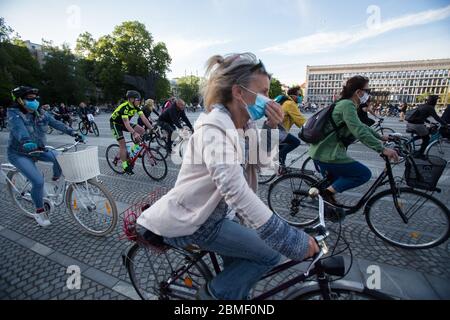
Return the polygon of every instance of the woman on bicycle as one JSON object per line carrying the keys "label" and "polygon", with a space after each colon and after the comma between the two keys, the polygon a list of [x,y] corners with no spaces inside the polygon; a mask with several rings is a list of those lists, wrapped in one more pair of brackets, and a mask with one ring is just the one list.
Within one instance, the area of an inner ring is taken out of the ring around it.
{"label": "woman on bicycle", "polygon": [[[358,116],[357,107],[368,102],[370,98],[369,79],[361,76],[355,76],[347,81],[341,94],[341,99],[337,102],[332,115],[332,119],[339,130],[335,131],[320,142],[311,146],[310,151],[310,155],[316,165],[320,170],[323,176],[331,179],[331,184],[325,191],[323,195],[325,201],[331,204],[336,204],[335,194],[344,192],[362,185],[366,183],[370,180],[372,175],[370,170],[363,164],[354,160],[348,155],[347,148],[351,144],[357,139],[371,149],[386,156],[394,161],[398,161],[399,157],[396,151],[384,147],[382,141],[387,141],[389,137],[382,137],[372,129],[362,123]],[[333,131],[333,127],[330,122],[327,133]]]}
{"label": "woman on bicycle", "polygon": [[[205,103],[208,112],[200,117],[195,126],[195,132],[190,140],[175,188],[159,201],[143,213],[138,220],[138,224],[156,234],[163,237],[168,244],[181,248],[192,246],[221,255],[224,262],[224,270],[198,292],[198,299],[240,300],[248,298],[249,292],[263,275],[279,263],[282,255],[298,261],[314,256],[319,250],[315,240],[302,231],[292,227],[278,218],[260,199],[255,192],[257,184],[257,164],[242,161],[242,150],[239,137],[255,128],[254,121],[267,116],[266,125],[275,129],[284,120],[280,105],[268,99],[270,77],[263,64],[252,53],[230,55],[225,57],[215,56],[208,61],[207,75],[208,79],[204,89]],[[250,151],[267,145],[260,139],[250,146]],[[233,221],[230,212],[235,212],[240,223]]]}
{"label": "woman on bicycle", "polygon": [[[13,104],[8,110],[8,125],[10,129],[10,136],[7,151],[8,160],[32,183],[31,196],[32,200],[36,208],[35,220],[41,227],[48,227],[51,223],[44,208],[44,178],[34,162],[39,161],[49,162],[53,163],[53,181],[57,182],[63,173],[56,159],[56,154],[52,151],[45,151],[47,126],[49,126],[71,136],[83,138],[76,131],[64,125],[63,123],[56,120],[44,110],[39,107],[39,101],[37,100],[38,90],[30,87],[20,86],[12,91],[12,96],[14,100]],[[40,152],[33,155],[31,154],[34,152]]]}

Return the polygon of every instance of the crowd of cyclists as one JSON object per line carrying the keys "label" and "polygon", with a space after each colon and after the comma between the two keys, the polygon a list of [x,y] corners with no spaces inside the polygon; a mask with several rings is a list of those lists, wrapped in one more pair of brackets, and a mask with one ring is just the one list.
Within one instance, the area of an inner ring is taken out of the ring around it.
{"label": "crowd of cyclists", "polygon": [[[279,175],[286,172],[285,162],[288,154],[300,146],[301,140],[290,132],[293,126],[302,128],[307,120],[299,107],[303,101],[300,88],[296,86],[273,100],[268,97],[271,77],[263,63],[250,53],[211,57],[207,64],[206,84],[203,90],[203,103],[206,110],[193,126],[186,115],[186,104],[182,99],[172,98],[158,108],[152,99],[144,100],[139,92],[131,90],[126,93],[126,101],[116,107],[110,118],[111,135],[119,142],[123,170],[129,174],[133,173],[128,161],[125,134],[129,134],[135,142],[140,142],[145,134],[157,125],[168,132],[167,149],[172,153],[172,133],[185,124],[193,133],[184,159],[201,158],[201,164],[183,161],[175,187],[139,217],[138,224],[144,230],[164,239],[170,245],[182,248],[193,244],[203,250],[216,252],[224,258],[224,270],[198,292],[199,299],[246,299],[251,289],[263,274],[278,264],[283,256],[299,261],[313,256],[320,250],[315,240],[304,232],[289,225],[276,216],[256,194],[258,171],[264,163],[252,163],[241,157],[240,132],[255,130],[257,121],[264,119],[263,129],[279,131]],[[375,152],[397,163],[400,159],[397,151],[384,145],[390,136],[382,136],[369,127],[374,124],[368,115],[381,116],[380,110],[371,103],[370,79],[359,75],[348,80],[333,108],[326,130],[329,134],[309,147],[309,153],[320,173],[333,178],[321,194],[328,204],[336,204],[336,195],[364,184],[370,180],[371,172],[367,166],[351,157],[347,147],[357,139]],[[43,202],[43,178],[36,166],[35,160],[53,163],[53,180],[57,181],[62,174],[53,151],[43,151],[38,157],[30,155],[37,150],[44,150],[46,143],[46,126],[50,126],[70,136],[85,139],[72,125],[73,110],[62,103],[54,107],[40,106],[37,89],[21,86],[11,91],[15,102],[6,109],[10,135],[7,151],[8,160],[32,183],[32,199],[36,209],[35,221],[44,228],[50,224]],[[426,103],[410,112],[405,104],[400,110],[402,121],[406,121],[408,130],[415,133],[422,142],[422,146],[415,156],[422,157],[429,142],[429,132],[425,124],[429,117],[442,124],[443,132],[448,139],[449,106],[441,119],[436,112],[437,96],[430,96]],[[75,111],[82,121],[89,122],[88,115],[96,112],[82,102]],[[260,138],[245,147],[256,149],[269,144]],[[215,143],[212,137],[218,136],[229,142],[225,146]],[[222,161],[230,159],[243,159],[240,163]],[[151,117],[152,113],[159,117],[155,122]],[[137,115],[138,123],[131,121]]]}

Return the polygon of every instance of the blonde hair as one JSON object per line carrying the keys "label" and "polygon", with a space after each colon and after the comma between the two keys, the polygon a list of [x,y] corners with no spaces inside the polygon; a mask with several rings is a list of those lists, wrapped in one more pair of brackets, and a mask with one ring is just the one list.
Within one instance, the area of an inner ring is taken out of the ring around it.
{"label": "blonde hair", "polygon": [[150,99],[149,99],[145,101],[145,105],[144,106],[150,110],[153,111],[154,105],[154,100]]}
{"label": "blonde hair", "polygon": [[[233,85],[239,85],[248,86],[253,79],[255,74],[264,74],[270,77],[263,67],[261,62],[260,62],[253,53],[245,53],[241,54],[231,54],[224,57],[217,55],[214,56],[209,59],[206,64],[206,80],[202,88],[202,92],[204,99],[205,108],[209,112],[215,104],[219,104],[226,105],[232,101],[232,89]],[[261,68],[253,69],[261,63]]]}

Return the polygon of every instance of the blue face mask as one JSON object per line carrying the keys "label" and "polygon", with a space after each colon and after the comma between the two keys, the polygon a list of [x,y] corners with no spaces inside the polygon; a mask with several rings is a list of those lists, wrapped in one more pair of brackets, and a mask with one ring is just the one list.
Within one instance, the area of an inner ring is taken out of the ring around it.
{"label": "blue face mask", "polygon": [[30,110],[33,111],[37,111],[40,105],[38,100],[37,102],[36,98],[35,100],[29,101],[31,100],[25,100],[25,107]]}
{"label": "blue face mask", "polygon": [[298,100],[297,98],[298,104],[301,104],[303,101],[303,97],[302,96],[298,96]]}
{"label": "blue face mask", "polygon": [[270,99],[261,94],[256,93],[242,86],[241,87],[251,93],[255,94],[256,96],[256,100],[254,104],[252,105],[246,105],[247,110],[251,119],[251,120],[256,121],[261,119],[265,116],[265,112],[267,105],[268,102],[270,102]]}

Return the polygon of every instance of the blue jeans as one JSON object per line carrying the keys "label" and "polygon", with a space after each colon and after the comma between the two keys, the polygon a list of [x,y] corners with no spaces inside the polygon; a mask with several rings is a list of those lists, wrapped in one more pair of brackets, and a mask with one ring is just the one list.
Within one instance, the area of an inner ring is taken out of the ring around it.
{"label": "blue jeans", "polygon": [[281,165],[285,165],[285,162],[288,154],[297,148],[301,145],[301,143],[299,139],[290,134],[288,134],[284,141],[280,144],[279,156],[280,162]]}
{"label": "blue jeans", "polygon": [[278,265],[282,255],[268,247],[255,231],[223,217],[218,219],[215,212],[213,215],[198,232],[192,236],[169,239],[165,239],[165,242],[175,247],[184,248],[190,245],[196,245],[205,251],[215,252],[221,256],[224,263],[224,270],[218,275],[208,284],[208,288],[213,296],[219,300],[246,300],[251,290],[261,278],[264,275]]}
{"label": "blue jeans", "polygon": [[314,161],[315,165],[319,167],[320,171],[324,178],[329,177],[332,183],[332,186],[337,193],[342,193],[350,189],[352,189],[365,184],[371,179],[372,175],[371,171],[364,165],[358,162],[354,162],[345,164],[335,164],[325,163],[318,161]]}
{"label": "blue jeans", "polygon": [[[16,152],[12,150],[8,150],[8,160],[32,183],[31,196],[34,204],[37,209],[42,209],[44,206],[43,200],[44,194],[44,183],[45,181],[41,171],[37,167],[35,161],[31,157]],[[48,151],[43,153],[35,158],[39,161],[48,162],[53,163],[53,178],[59,178],[62,174],[61,169],[56,159],[56,154],[52,151]]]}

